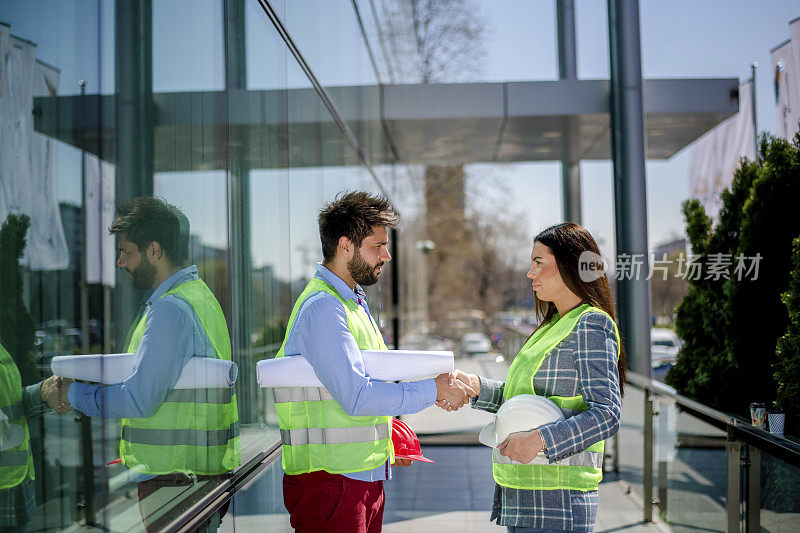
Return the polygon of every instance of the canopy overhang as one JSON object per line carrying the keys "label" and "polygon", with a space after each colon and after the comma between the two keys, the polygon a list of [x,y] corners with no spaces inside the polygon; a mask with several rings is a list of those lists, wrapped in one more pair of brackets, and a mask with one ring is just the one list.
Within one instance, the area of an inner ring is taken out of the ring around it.
{"label": "canopy overhang", "polygon": [[[496,162],[606,160],[611,158],[609,125],[610,85],[607,80],[563,80],[555,81],[331,87],[325,90],[373,165],[395,162],[425,165],[457,165],[482,162]],[[153,95],[154,111],[155,172],[225,169],[230,142],[242,143],[250,169],[268,168],[357,165],[361,161],[313,89],[287,89],[204,92],[157,93]],[[643,87],[648,159],[667,159],[738,111],[738,80],[734,78],[710,79],[645,79]],[[35,130],[113,161],[115,102],[113,94],[35,98]],[[289,150],[276,149],[283,143]]]}

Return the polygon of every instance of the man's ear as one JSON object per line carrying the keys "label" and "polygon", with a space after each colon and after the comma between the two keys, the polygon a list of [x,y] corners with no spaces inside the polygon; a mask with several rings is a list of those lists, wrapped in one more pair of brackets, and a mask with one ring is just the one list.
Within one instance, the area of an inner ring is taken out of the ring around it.
{"label": "man's ear", "polygon": [[345,236],[341,236],[338,242],[337,250],[340,255],[345,258],[350,259],[351,255],[355,249],[351,240]]}
{"label": "man's ear", "polygon": [[163,251],[159,242],[157,241],[152,241],[148,247],[147,253],[152,261],[156,262],[162,257]]}

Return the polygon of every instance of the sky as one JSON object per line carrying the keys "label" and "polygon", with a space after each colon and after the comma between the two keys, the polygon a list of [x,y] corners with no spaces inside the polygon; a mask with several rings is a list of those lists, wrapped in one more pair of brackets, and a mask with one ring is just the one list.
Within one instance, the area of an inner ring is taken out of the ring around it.
{"label": "sky", "polygon": [[[769,51],[789,38],[788,22],[800,16],[798,0],[669,0],[640,0],[643,76],[649,78],[716,77],[749,78],[751,62],[760,62],[757,79],[757,117],[759,130],[775,133],[776,115]],[[78,79],[87,80],[87,92],[113,93],[113,3],[108,0],[74,0],[70,2],[52,2],[48,0],[2,0],[0,20],[11,24],[13,34],[37,42],[38,58],[61,69],[59,94],[76,94]],[[154,0],[154,91],[219,90],[224,86],[220,0]],[[549,80],[557,77],[555,0],[478,0],[475,16],[485,22],[485,59],[479,81]],[[362,44],[351,0],[273,0],[288,30],[323,85],[375,84],[375,77]],[[520,257],[526,257],[531,236],[550,224],[561,222],[560,164],[554,163],[476,164],[466,166],[472,198],[482,201],[481,183],[499,183],[507,196],[503,208],[518,216],[521,234],[529,236],[520,245]],[[684,235],[680,205],[688,196],[689,148],[667,160],[646,162],[649,243],[651,247]],[[255,0],[247,0],[247,38],[248,66],[248,88],[308,87],[308,79],[291,59]],[[612,171],[610,162],[593,161],[582,163],[583,224],[595,235],[605,256],[614,255]],[[607,78],[609,73],[606,0],[576,0],[576,19],[578,76],[583,79]],[[76,203],[80,201],[80,155],[72,148],[58,142],[59,198]],[[214,173],[194,172],[191,177],[172,173],[162,176],[158,190],[169,197],[185,196],[188,182],[218,184]],[[208,245],[224,245],[227,230],[218,217],[196,216],[192,225]],[[317,173],[333,183],[344,183],[358,169],[295,170],[292,180]],[[269,247],[254,250],[257,265],[271,256]],[[207,210],[200,196],[187,202],[187,209]],[[266,178],[253,176],[254,187]],[[313,230],[301,240],[313,240]],[[299,211],[310,212],[310,204]],[[253,224],[269,222],[256,219]]]}
{"label": "sky", "polygon": [[[640,18],[643,77],[651,78],[737,77],[742,81],[751,78],[751,62],[757,61],[757,124],[760,131],[775,133],[776,111],[769,51],[789,38],[788,22],[800,16],[800,3],[795,0],[752,1],[748,0],[640,0]],[[557,65],[555,1],[503,0],[495,2],[479,1],[489,34],[484,79],[490,81],[557,79]],[[651,248],[685,234],[680,205],[689,195],[687,175],[691,149],[685,149],[666,161],[648,161],[646,167],[648,218],[648,241]],[[525,224],[531,236],[550,224],[562,221],[560,194],[560,164],[493,165],[493,174],[505,177],[508,186],[521,201],[517,208],[525,214]],[[576,34],[578,77],[582,79],[608,78],[609,69],[606,0],[577,0],[576,4]],[[614,233],[613,226],[612,172],[610,162],[593,162],[582,163],[583,224],[595,235],[605,254],[613,254]],[[469,174],[478,179],[488,165],[471,165]]]}

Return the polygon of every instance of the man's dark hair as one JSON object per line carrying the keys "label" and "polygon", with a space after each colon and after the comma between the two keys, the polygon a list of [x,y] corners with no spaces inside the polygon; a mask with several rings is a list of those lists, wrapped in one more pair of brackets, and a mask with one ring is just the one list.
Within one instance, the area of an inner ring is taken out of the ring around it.
{"label": "man's dark hair", "polygon": [[365,192],[358,191],[341,193],[334,201],[325,205],[319,214],[318,221],[324,262],[329,262],[334,258],[340,237],[346,236],[356,247],[360,247],[363,240],[372,233],[373,229],[377,226],[397,228],[398,214],[388,200],[379,196],[372,196]]}
{"label": "man's dark hair", "polygon": [[182,266],[188,261],[189,221],[181,210],[160,198],[149,196],[136,198],[117,207],[117,215],[109,229],[111,234],[124,234],[128,240],[136,245],[141,253],[153,241],[159,242],[163,252],[173,265]]}

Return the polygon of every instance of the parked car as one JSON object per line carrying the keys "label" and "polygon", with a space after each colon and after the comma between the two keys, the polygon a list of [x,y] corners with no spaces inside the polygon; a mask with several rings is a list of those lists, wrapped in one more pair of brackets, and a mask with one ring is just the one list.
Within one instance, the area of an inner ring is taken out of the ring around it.
{"label": "parked car", "polygon": [[481,333],[466,333],[461,340],[461,352],[465,355],[469,355],[479,353],[488,353],[491,349],[491,341],[487,336]]}
{"label": "parked car", "polygon": [[674,364],[676,362],[678,353],[682,342],[674,331],[666,328],[651,328],[651,363],[653,368]]}

